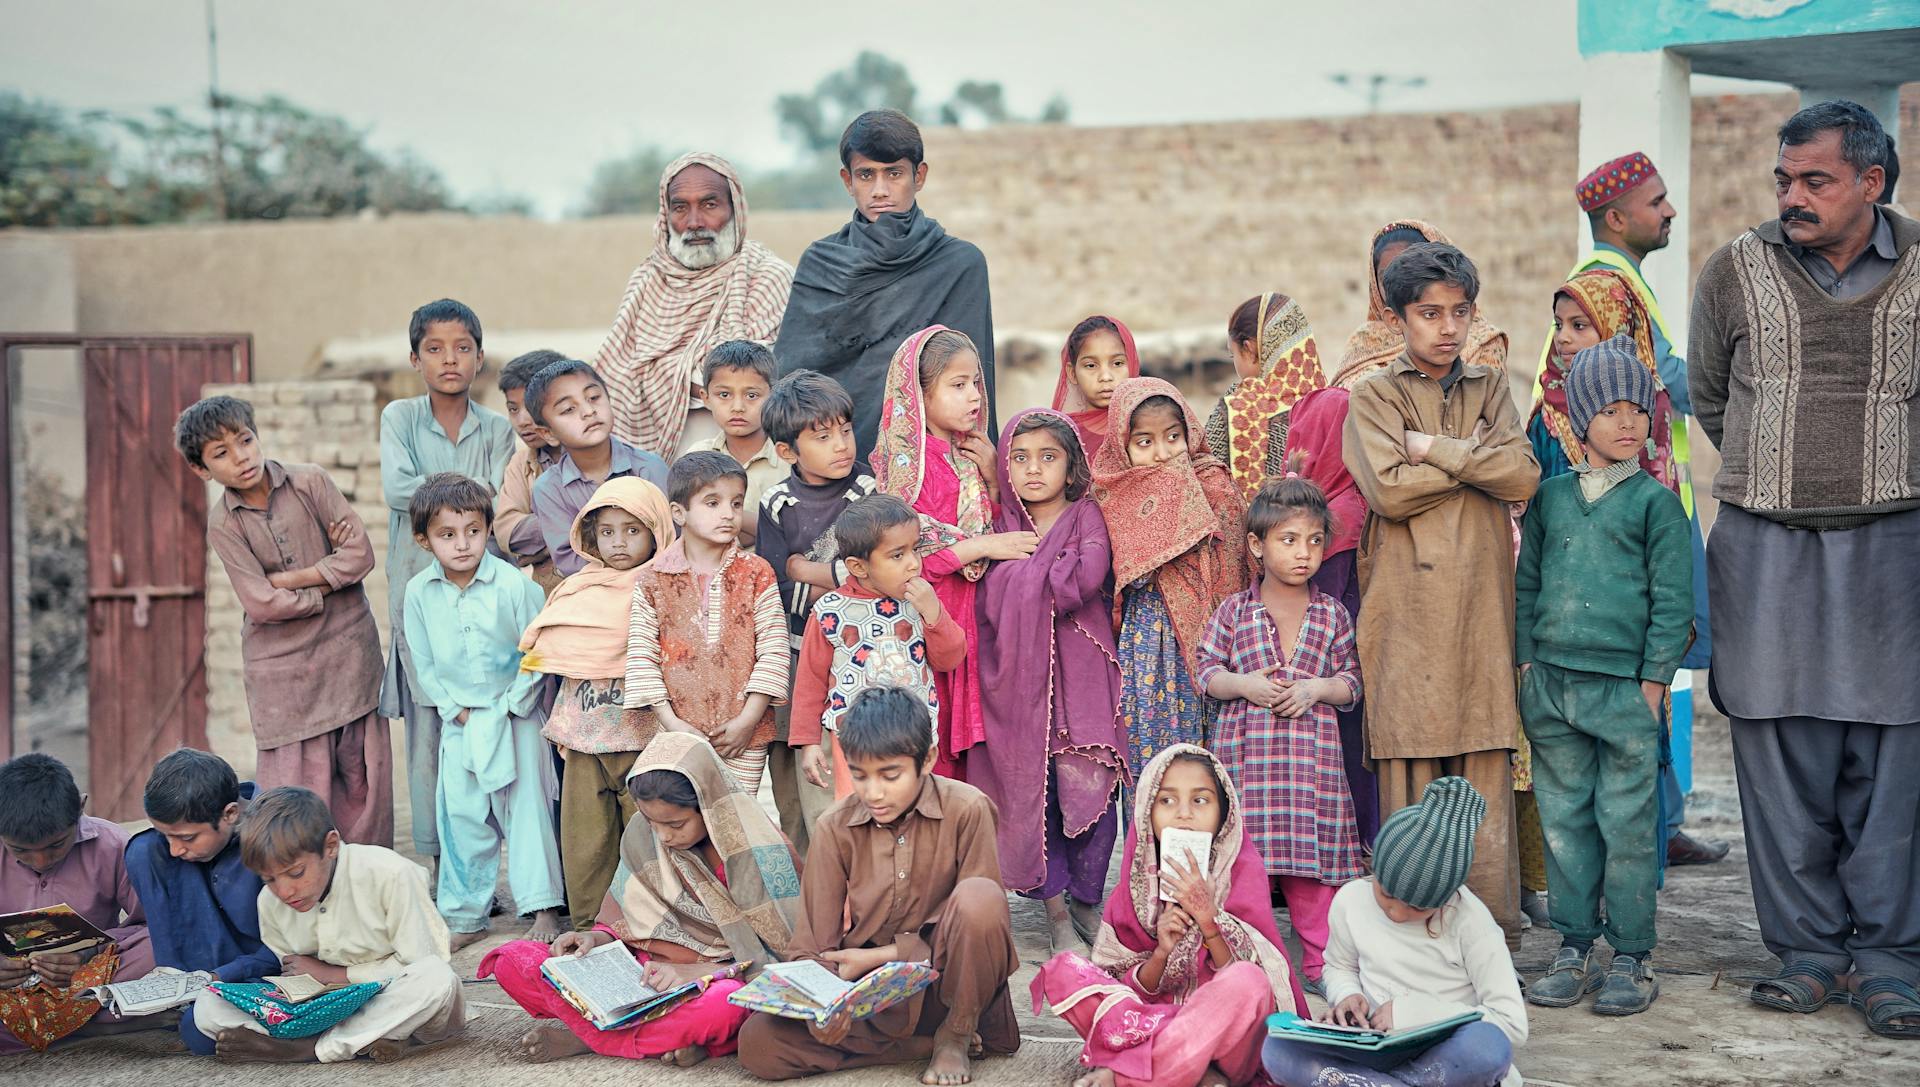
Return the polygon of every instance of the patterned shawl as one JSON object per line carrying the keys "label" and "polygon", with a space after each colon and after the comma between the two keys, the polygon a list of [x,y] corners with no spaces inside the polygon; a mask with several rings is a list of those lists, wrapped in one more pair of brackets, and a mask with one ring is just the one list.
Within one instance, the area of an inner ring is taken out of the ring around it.
{"label": "patterned shawl", "polygon": [[[1640,456],[1641,466],[1662,484],[1678,493],[1682,483],[1672,450],[1672,410],[1670,396],[1660,379],[1652,340],[1652,320],[1631,283],[1615,270],[1600,268],[1577,273],[1556,291],[1555,297],[1568,296],[1579,306],[1604,341],[1626,331],[1634,342],[1636,355],[1652,374],[1656,391],[1649,438]],[[1528,420],[1539,416],[1562,446],[1571,465],[1585,465],[1582,437],[1573,433],[1565,390],[1567,361],[1549,349],[1540,380],[1540,393]]]}
{"label": "patterned shawl", "polygon": [[[1245,828],[1239,799],[1227,768],[1207,748],[1180,743],[1163,749],[1144,768],[1134,796],[1134,817],[1123,850],[1122,877],[1107,901],[1091,961],[1117,978],[1123,978],[1150,957],[1158,943],[1156,927],[1161,913],[1159,859],[1151,808],[1165,772],[1178,755],[1198,755],[1209,762],[1222,793],[1223,821],[1214,838],[1208,882],[1218,909],[1217,925],[1237,960],[1252,961],[1266,974],[1278,1008],[1304,1014],[1307,1006],[1276,927],[1265,867]],[[1197,923],[1170,952],[1158,991],[1183,1000],[1215,973]]]}
{"label": "patterned shawl", "polygon": [[722,858],[727,882],[721,883],[697,850],[666,850],[643,815],[630,820],[620,842],[621,866],[614,880],[621,921],[613,927],[626,942],[658,940],[689,948],[703,960],[766,963],[784,956],[800,918],[799,859],[753,797],[741,791],[705,737],[661,731],[636,758],[627,779],[657,768],[677,772],[692,781],[709,839]]}
{"label": "patterned shawl", "polygon": [[[1107,437],[1108,411],[1091,406],[1073,379],[1074,361],[1070,354],[1071,344],[1062,344],[1061,367],[1052,402],[1053,410],[1066,414],[1080,435],[1083,446],[1089,458],[1095,455]],[[1130,329],[1121,321],[1108,315],[1093,315],[1103,317],[1114,325],[1126,356],[1129,379],[1140,376],[1140,357]]]}
{"label": "patterned shawl", "polygon": [[[670,460],[675,454],[686,419],[690,390],[710,349],[727,340],[746,339],[772,343],[778,332],[791,290],[793,269],[764,246],[747,240],[748,206],[733,167],[719,156],[697,151],[674,160],[661,175],[653,252],[634,271],[594,365],[608,385],[614,432],[622,439]],[[681,171],[694,164],[706,165],[727,179],[740,241],[738,253],[724,262],[694,271],[684,267],[669,251],[668,185]]]}
{"label": "patterned shawl", "polygon": [[[924,480],[928,450],[923,392],[919,380],[919,358],[928,340],[937,332],[948,331],[945,325],[932,325],[908,337],[896,351],[888,368],[878,439],[870,456],[878,491],[898,496],[917,510]],[[959,481],[958,524],[946,525],[921,512],[921,548],[932,538],[940,539],[944,548],[961,539],[990,532],[993,510],[979,467],[950,448],[943,455]],[[977,581],[985,573],[987,562],[982,559],[961,569],[967,579]]]}
{"label": "patterned shawl", "polygon": [[1267,465],[1274,421],[1302,396],[1326,385],[1316,341],[1301,305],[1285,294],[1263,294],[1257,319],[1256,355],[1258,368],[1254,376],[1238,381],[1223,398],[1226,414],[1229,467],[1244,499],[1250,502],[1268,476]]}
{"label": "patterned shawl", "polygon": [[[1386,323],[1387,308],[1380,284],[1378,270],[1373,267],[1373,250],[1380,237],[1391,230],[1404,227],[1417,230],[1430,242],[1450,244],[1449,239],[1438,229],[1424,222],[1409,219],[1390,222],[1376,231],[1367,248],[1369,295],[1368,319],[1348,340],[1332,384],[1351,389],[1364,377],[1388,365],[1404,351],[1404,336]],[[1492,326],[1477,309],[1460,356],[1465,363],[1484,365],[1503,372],[1508,349],[1507,334]]]}
{"label": "patterned shawl", "polygon": [[1286,441],[1287,460],[1291,463],[1296,453],[1302,454],[1298,473],[1317,484],[1326,495],[1335,526],[1325,548],[1326,558],[1357,547],[1368,510],[1366,504],[1343,459],[1343,431],[1348,412],[1350,395],[1347,389],[1335,387],[1312,392],[1298,400],[1291,411]]}
{"label": "patterned shawl", "polygon": [[[1200,673],[1193,657],[1214,610],[1224,598],[1247,587],[1255,569],[1246,546],[1246,505],[1225,466],[1210,453],[1191,407],[1170,383],[1146,376],[1122,382],[1109,404],[1109,439],[1092,461],[1093,495],[1105,520],[1112,545],[1115,586],[1121,589],[1151,573],[1171,616],[1176,638],[1192,677]],[[1187,427],[1189,454],[1162,465],[1130,465],[1126,438],[1135,409],[1152,396],[1166,396],[1181,408]],[[1116,593],[1116,622],[1123,601]]]}
{"label": "patterned shawl", "polygon": [[544,608],[523,633],[521,670],[582,679],[607,679],[625,676],[632,593],[642,567],[618,572],[607,567],[587,545],[582,526],[590,513],[614,505],[638,518],[653,535],[655,556],[676,538],[667,498],[653,483],[632,476],[614,478],[601,485],[577,515],[570,531],[571,544],[588,565],[562,582],[548,599]]}

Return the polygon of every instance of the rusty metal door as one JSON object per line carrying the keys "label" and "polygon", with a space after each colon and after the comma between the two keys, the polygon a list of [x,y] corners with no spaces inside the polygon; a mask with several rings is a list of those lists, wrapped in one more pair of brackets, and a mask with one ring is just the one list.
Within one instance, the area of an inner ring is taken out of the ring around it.
{"label": "rusty metal door", "polygon": [[141,796],[148,773],[159,757],[181,745],[206,745],[205,602],[207,491],[173,447],[173,428],[180,411],[198,399],[204,384],[250,380],[250,336],[84,338],[81,343],[87,400],[89,737],[91,811],[117,821],[143,818]]}

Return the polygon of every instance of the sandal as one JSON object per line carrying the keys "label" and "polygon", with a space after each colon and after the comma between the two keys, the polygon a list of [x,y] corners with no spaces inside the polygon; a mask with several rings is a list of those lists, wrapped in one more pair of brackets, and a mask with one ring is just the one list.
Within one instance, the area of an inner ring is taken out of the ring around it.
{"label": "sandal", "polygon": [[1852,996],[1831,969],[1814,960],[1800,959],[1787,963],[1777,976],[1754,983],[1749,994],[1751,1001],[1763,1007],[1799,1014],[1810,1014],[1829,1004],[1852,1003]]}
{"label": "sandal", "polygon": [[[1920,1039],[1920,993],[1913,985],[1892,976],[1881,975],[1856,979],[1851,1001],[1862,1013],[1870,1030],[1881,1037],[1900,1039]],[[1902,1019],[1910,1021],[1905,1023],[1895,1022]]]}

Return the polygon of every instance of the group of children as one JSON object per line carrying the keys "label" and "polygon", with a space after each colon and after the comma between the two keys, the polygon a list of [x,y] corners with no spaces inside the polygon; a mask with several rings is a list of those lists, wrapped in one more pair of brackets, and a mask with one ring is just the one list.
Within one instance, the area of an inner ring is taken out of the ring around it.
{"label": "group of children", "polygon": [[[480,966],[544,1025],[521,1042],[534,1060],[590,1051],[687,1063],[730,1050],[766,1079],[923,1058],[925,1083],[966,1083],[972,1056],[1019,1046],[1007,981],[1016,966],[1005,891],[1045,901],[1055,952],[1032,991],[1086,1036],[1084,1083],[1247,1083],[1262,1067],[1278,1082],[1399,1083],[1393,1072],[1344,1066],[1264,1033],[1270,1011],[1306,1012],[1304,985],[1343,1023],[1402,1029],[1476,1009],[1484,1016],[1423,1056],[1431,1083],[1519,1082],[1510,1060],[1527,1031],[1503,913],[1516,897],[1510,753],[1523,715],[1548,856],[1551,917],[1566,946],[1529,999],[1626,1015],[1653,999],[1654,763],[1662,696],[1685,647],[1691,597],[1686,516],[1659,476],[1640,472],[1659,389],[1630,341],[1568,330],[1553,387],[1582,455],[1575,470],[1546,484],[1498,370],[1461,357],[1480,328],[1474,266],[1453,246],[1424,241],[1375,259],[1375,298],[1402,348],[1329,389],[1302,309],[1284,294],[1250,298],[1228,322],[1237,380],[1205,427],[1172,384],[1142,375],[1130,331],[1108,315],[1081,321],[1063,349],[1054,406],[1020,412],[991,440],[978,349],[964,334],[935,324],[901,343],[889,373],[870,467],[856,463],[853,402],[837,381],[806,369],[781,376],[763,344],[722,343],[704,367],[723,433],[668,463],[613,436],[607,386],[588,364],[536,351],[500,371],[507,418],[470,400],[483,359],[479,319],[447,299],[414,313],[411,360],[428,388],[381,417],[395,626],[385,669],[360,581],[373,565],[364,529],[321,470],[266,459],[245,402],[216,396],[183,413],[176,439],[194,471],[226,488],[210,533],[246,608],[250,704],[262,745],[257,796],[214,756],[178,751],[157,766],[145,798],[154,826],[124,852],[140,896],[110,894],[121,834],[81,813],[64,768],[29,755],[0,770],[0,840],[43,887],[24,896],[0,873],[8,911],[47,902],[46,878],[93,841],[102,857],[55,896],[143,934],[117,939],[120,975],[148,961],[242,980],[283,972],[387,984],[364,1009],[312,1040],[284,1042],[210,992],[181,1021],[190,1046],[240,1059],[390,1058],[457,1032],[463,1011],[449,956],[487,931],[503,854],[514,908],[533,924]],[[941,976],[924,994],[869,1019],[808,1025],[735,1008],[728,977],[662,1019],[598,1031],[542,981],[541,961],[623,939],[661,985],[711,976],[723,965],[810,957],[852,980],[893,959],[930,960]],[[384,714],[405,719],[415,845],[433,876],[393,854]],[[1207,854],[1161,854],[1170,827],[1207,837]],[[1283,901],[1303,952],[1296,973],[1272,919]],[[74,964],[6,964],[6,976],[72,977]],[[1604,931],[1616,953],[1603,973],[1591,947]],[[780,825],[755,802],[765,776]],[[1105,893],[1116,839],[1124,871]]]}

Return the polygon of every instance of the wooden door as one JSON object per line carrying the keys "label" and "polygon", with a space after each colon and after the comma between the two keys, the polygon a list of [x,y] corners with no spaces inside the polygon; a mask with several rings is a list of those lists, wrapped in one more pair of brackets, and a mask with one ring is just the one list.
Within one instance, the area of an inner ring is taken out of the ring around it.
{"label": "wooden door", "polygon": [[206,746],[205,601],[207,490],[174,449],[173,429],[179,413],[199,398],[203,384],[243,382],[250,377],[250,336],[86,338],[82,345],[86,391],[89,618],[89,711],[90,811],[114,821],[143,818],[141,796],[149,771],[160,757],[181,745]]}

